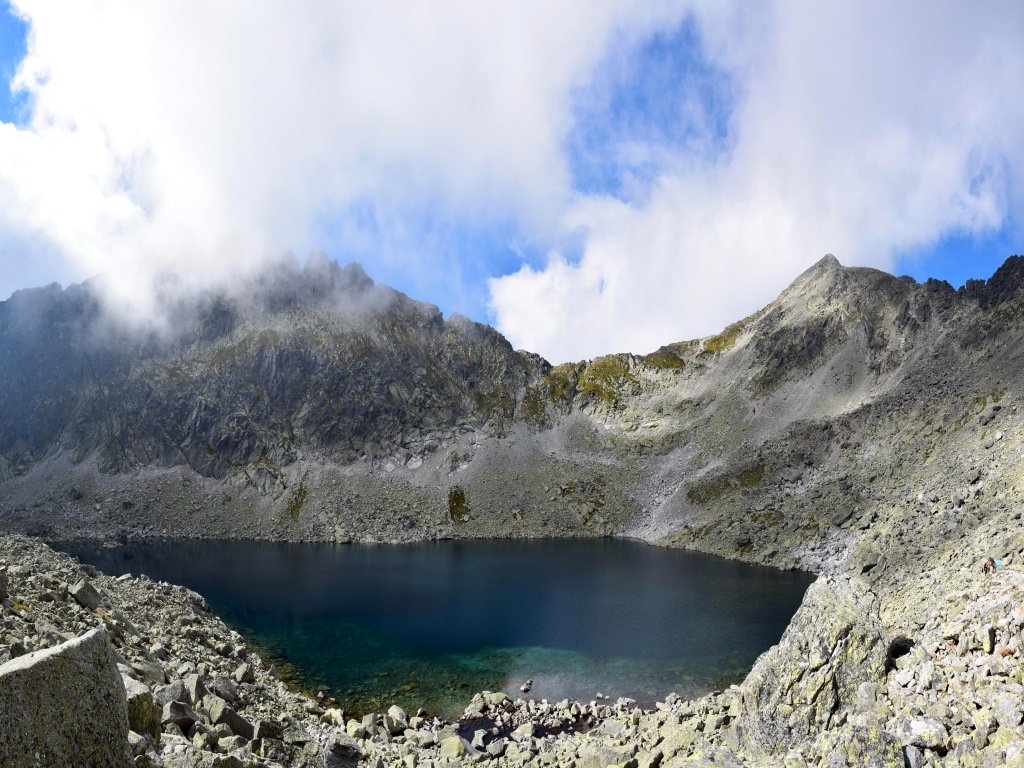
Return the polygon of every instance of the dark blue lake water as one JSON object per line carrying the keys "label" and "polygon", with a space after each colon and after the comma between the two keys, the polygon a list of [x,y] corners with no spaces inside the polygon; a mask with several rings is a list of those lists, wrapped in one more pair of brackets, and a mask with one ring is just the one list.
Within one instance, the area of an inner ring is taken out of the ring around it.
{"label": "dark blue lake water", "polygon": [[759,654],[778,641],[812,579],[810,574],[775,570],[678,550],[669,550],[617,539],[586,540],[466,541],[382,546],[169,540],[112,547],[86,543],[65,544],[63,548],[113,576],[129,572],[188,586],[204,595],[227,622],[291,665],[305,685],[329,689],[348,710],[370,711],[389,703],[457,715],[475,690],[506,690],[512,695],[526,678],[534,679],[533,698],[590,700],[599,692],[613,697],[630,696],[648,704],[672,692],[693,696],[741,679]]}

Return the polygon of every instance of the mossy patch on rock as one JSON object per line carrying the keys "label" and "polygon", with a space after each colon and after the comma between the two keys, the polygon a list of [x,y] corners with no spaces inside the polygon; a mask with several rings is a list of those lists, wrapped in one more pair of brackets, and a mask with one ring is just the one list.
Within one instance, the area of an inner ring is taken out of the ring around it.
{"label": "mossy patch on rock", "polygon": [[684,360],[678,355],[665,346],[658,350],[639,359],[647,366],[659,370],[677,370],[685,368],[686,364]]}
{"label": "mossy patch on rock", "polygon": [[292,521],[297,521],[299,517],[307,496],[307,490],[304,482],[301,482],[289,500],[286,509],[288,515]]}
{"label": "mossy patch on rock", "polygon": [[761,483],[765,474],[765,468],[763,464],[757,464],[741,471],[732,477],[719,477],[693,485],[687,491],[687,500],[695,504],[704,504],[720,497],[732,488],[742,489],[755,487]]}
{"label": "mossy patch on rock", "polygon": [[552,368],[544,377],[544,383],[551,398],[556,401],[571,402],[576,392],[578,377],[577,365],[569,363],[563,363]]}
{"label": "mossy patch on rock", "polygon": [[528,386],[525,390],[519,408],[519,412],[527,422],[536,426],[544,426],[548,424],[548,417],[542,392],[536,387]]}
{"label": "mossy patch on rock", "polygon": [[743,321],[738,321],[728,326],[720,333],[709,338],[704,342],[702,351],[697,356],[704,357],[714,354],[719,354],[730,349],[735,345],[739,335],[743,332],[745,325]]}
{"label": "mossy patch on rock", "polygon": [[464,489],[458,485],[453,485],[448,492],[448,512],[451,520],[456,523],[462,523],[467,522],[470,518],[471,512]]}
{"label": "mossy patch on rock", "polygon": [[635,376],[629,369],[629,355],[621,354],[597,358],[585,367],[578,378],[580,396],[593,398],[612,405],[618,401],[625,388],[638,383]]}

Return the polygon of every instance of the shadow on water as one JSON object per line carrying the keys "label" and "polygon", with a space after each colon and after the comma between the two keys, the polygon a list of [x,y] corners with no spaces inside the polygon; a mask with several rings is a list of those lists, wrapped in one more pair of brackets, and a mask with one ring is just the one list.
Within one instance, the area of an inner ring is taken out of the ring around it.
{"label": "shadow on water", "polygon": [[619,539],[517,541],[453,541],[387,546],[172,540],[103,545],[92,542],[67,542],[60,547],[112,575],[130,572],[187,586],[203,594],[226,621],[298,670],[303,684],[329,690],[348,710],[371,711],[392,703],[449,715],[458,714],[474,691],[489,689],[517,694],[520,683],[532,677],[534,698],[591,700],[597,692],[651,703],[670,692],[695,696],[742,678],[759,654],[777,642],[813,577]]}

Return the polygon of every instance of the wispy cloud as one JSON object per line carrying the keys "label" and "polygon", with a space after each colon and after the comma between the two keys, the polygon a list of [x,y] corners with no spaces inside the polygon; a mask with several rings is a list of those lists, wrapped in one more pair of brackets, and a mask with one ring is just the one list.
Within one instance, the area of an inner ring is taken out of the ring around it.
{"label": "wispy cloud", "polygon": [[498,326],[517,343],[561,361],[616,350],[647,351],[663,343],[712,332],[771,299],[795,274],[828,251],[846,263],[891,267],[896,254],[960,233],[995,231],[1011,222],[1019,234],[1024,170],[1024,135],[1014,129],[1024,116],[1024,104],[1014,95],[1024,75],[1024,52],[1014,41],[1024,29],[1024,7],[1010,3],[986,6],[985,14],[958,4],[824,4],[779,2],[755,22],[739,16],[697,17],[706,66],[727,72],[737,101],[728,122],[729,140],[716,143],[718,128],[705,128],[710,151],[681,149],[640,202],[590,194],[578,200],[565,215],[565,226],[581,233],[581,255],[572,261],[555,252],[543,268],[529,267],[491,282],[492,304]]}
{"label": "wispy cloud", "polygon": [[561,361],[620,349],[641,350],[715,330],[770,298],[799,270],[828,250],[847,263],[891,266],[892,259],[951,235],[1019,230],[1021,197],[1024,54],[1017,41],[1024,24],[1020,3],[988,4],[984,13],[955,4],[809,3],[734,4],[685,0],[637,4],[619,0],[548,2],[310,2],[288,5],[233,2],[187,7],[179,3],[13,0],[30,31],[27,54],[14,80],[26,118],[0,125],[0,293],[43,279],[104,275],[115,303],[136,315],[147,310],[153,275],[174,272],[187,286],[234,280],[287,250],[303,254],[315,249],[365,262],[369,272],[444,307],[490,316],[514,343]]}
{"label": "wispy cloud", "polygon": [[569,125],[568,94],[586,76],[614,34],[643,35],[677,13],[657,3],[639,14],[619,0],[469,4],[461,2],[314,2],[284,5],[234,2],[187,7],[175,2],[144,4],[90,0],[60,6],[35,0],[14,0],[14,9],[31,25],[28,52],[14,83],[34,107],[27,125],[0,124],[0,229],[44,241],[71,263],[73,273],[104,273],[119,301],[137,304],[152,273],[170,269],[198,282],[227,278],[287,248],[300,252],[332,244],[315,241],[326,220],[358,222],[358,208],[372,205],[390,230],[400,229],[425,209],[444,219],[480,226],[514,216],[532,231],[553,231],[572,191],[561,141]]}

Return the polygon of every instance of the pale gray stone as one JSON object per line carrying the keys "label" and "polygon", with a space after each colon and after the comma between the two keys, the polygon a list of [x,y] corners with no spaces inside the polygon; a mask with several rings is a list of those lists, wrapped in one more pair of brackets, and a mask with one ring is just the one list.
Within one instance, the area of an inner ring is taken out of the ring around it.
{"label": "pale gray stone", "polygon": [[69,592],[76,601],[85,608],[89,610],[95,610],[101,604],[101,596],[88,579],[82,578],[71,587],[69,588]]}
{"label": "pale gray stone", "polygon": [[255,682],[255,676],[251,666],[247,663],[243,663],[234,670],[233,677],[237,683],[251,683]]}
{"label": "pale gray stone", "polygon": [[87,765],[96,768],[125,768],[128,762],[128,724],[125,691],[107,634],[101,629],[94,629],[81,636],[57,646],[21,656],[0,666],[0,764],[7,768],[62,768],[66,766]]}
{"label": "pale gray stone", "polygon": [[397,705],[393,705],[388,710],[384,717],[384,727],[392,734],[402,733],[408,726],[408,720],[405,711]]}
{"label": "pale gray stone", "polygon": [[134,731],[140,734],[146,734],[154,738],[159,738],[161,727],[161,709],[156,701],[150,688],[143,683],[127,675],[122,675],[122,681],[125,689],[129,727]]}

